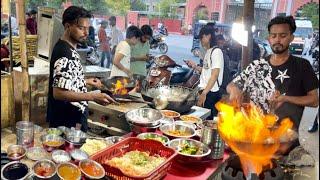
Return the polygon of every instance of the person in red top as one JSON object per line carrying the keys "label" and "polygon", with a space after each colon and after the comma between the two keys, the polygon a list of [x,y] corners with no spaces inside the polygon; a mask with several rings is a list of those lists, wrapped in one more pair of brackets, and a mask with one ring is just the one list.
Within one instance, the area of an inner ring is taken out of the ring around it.
{"label": "person in red top", "polygon": [[101,67],[104,67],[104,62],[106,57],[107,59],[106,68],[110,68],[111,60],[110,51],[110,47],[109,42],[110,38],[109,36],[108,38],[105,30],[107,26],[108,25],[106,21],[103,21],[100,23],[101,25],[98,32],[98,38],[100,43],[101,59]]}
{"label": "person in red top", "polygon": [[32,35],[36,35],[37,33],[37,22],[36,18],[37,12],[38,11],[32,10],[28,13],[28,17],[26,21],[27,33]]}

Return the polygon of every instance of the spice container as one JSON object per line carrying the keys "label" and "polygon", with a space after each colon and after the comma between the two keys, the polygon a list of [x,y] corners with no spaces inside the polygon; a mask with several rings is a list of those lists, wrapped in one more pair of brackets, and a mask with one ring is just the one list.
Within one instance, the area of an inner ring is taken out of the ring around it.
{"label": "spice container", "polygon": [[218,131],[216,121],[211,121],[211,120],[209,121],[203,121],[202,127],[202,131],[201,142],[202,142],[207,145],[208,145],[211,150],[211,152],[209,155],[210,158],[215,159],[219,159],[223,158],[224,152],[224,146],[225,148],[224,142],[221,138]]}
{"label": "spice container", "polygon": [[33,122],[25,121],[20,121],[16,123],[16,128],[17,144],[20,145],[24,146],[26,148],[33,147],[34,143],[34,126]]}

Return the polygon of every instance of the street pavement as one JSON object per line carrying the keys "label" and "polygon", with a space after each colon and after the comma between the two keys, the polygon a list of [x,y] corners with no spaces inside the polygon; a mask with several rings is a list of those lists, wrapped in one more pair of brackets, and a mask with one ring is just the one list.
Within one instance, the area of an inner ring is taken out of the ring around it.
{"label": "street pavement", "polygon": [[[165,42],[168,46],[168,52],[165,54],[167,55],[171,58],[176,61],[176,63],[181,65],[185,65],[186,64],[182,61],[185,59],[188,60],[193,60],[198,63],[199,62],[199,58],[192,55],[191,51],[193,36],[178,35],[170,34],[166,37],[165,38]],[[155,55],[159,55],[161,54],[158,48],[155,50],[150,50],[151,54]]]}

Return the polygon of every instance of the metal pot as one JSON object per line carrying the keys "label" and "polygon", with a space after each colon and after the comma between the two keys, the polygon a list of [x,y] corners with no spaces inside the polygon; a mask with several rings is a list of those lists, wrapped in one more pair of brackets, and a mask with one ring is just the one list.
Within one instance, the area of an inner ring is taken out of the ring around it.
{"label": "metal pot", "polygon": [[165,109],[173,110],[179,112],[179,113],[183,113],[187,112],[191,110],[191,107],[195,105],[197,101],[197,93],[194,93],[194,90],[189,88],[179,86],[169,85],[171,86],[164,85],[145,89],[144,88],[141,92],[142,97],[145,101],[153,103],[153,107],[155,107],[154,100],[155,99],[162,96],[162,97],[166,97],[168,103]]}
{"label": "metal pot", "polygon": [[156,126],[160,124],[160,121],[163,117],[162,113],[158,110],[153,109],[149,108],[138,108],[140,109],[135,109],[128,112],[125,115],[126,118],[129,123],[134,124],[139,126],[148,127],[152,127]]}
{"label": "metal pot", "polygon": [[156,126],[147,127],[141,126],[134,124],[129,123],[131,129],[134,134],[137,134],[149,132],[154,132],[159,128],[161,124],[160,124]]}

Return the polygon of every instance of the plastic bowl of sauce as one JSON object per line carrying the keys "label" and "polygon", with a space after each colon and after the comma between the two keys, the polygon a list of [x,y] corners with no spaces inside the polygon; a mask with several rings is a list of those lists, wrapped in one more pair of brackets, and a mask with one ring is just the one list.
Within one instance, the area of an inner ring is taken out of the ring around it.
{"label": "plastic bowl of sauce", "polygon": [[6,180],[19,180],[26,179],[26,178],[29,174],[29,169],[26,164],[24,164],[18,161],[13,161],[3,166],[1,170],[1,179]]}
{"label": "plastic bowl of sauce", "polygon": [[105,175],[105,171],[103,167],[98,163],[95,161],[88,159],[84,159],[86,160],[82,160],[79,162],[79,166],[81,171],[87,178],[92,179],[100,179],[104,177]]}
{"label": "plastic bowl of sauce", "polygon": [[81,172],[79,168],[75,165],[71,163],[62,163],[58,165],[57,169],[57,173],[60,179],[69,180],[80,180],[81,178]]}

